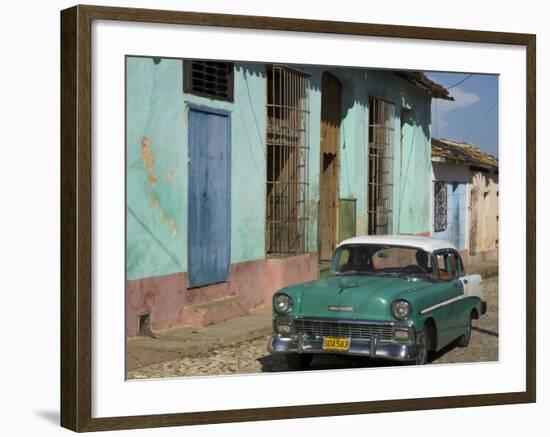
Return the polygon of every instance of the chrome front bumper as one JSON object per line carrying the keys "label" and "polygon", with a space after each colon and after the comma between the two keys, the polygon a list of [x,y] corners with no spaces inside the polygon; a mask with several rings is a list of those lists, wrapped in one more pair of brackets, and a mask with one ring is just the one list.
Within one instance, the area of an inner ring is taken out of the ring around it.
{"label": "chrome front bumper", "polygon": [[380,341],[375,337],[368,339],[359,339],[351,338],[348,351],[327,350],[323,349],[323,337],[311,337],[303,335],[285,336],[279,334],[275,334],[270,337],[267,347],[268,352],[273,353],[331,353],[370,357],[374,359],[384,359],[403,362],[411,361],[415,360],[417,353],[417,346],[413,343],[408,343]]}

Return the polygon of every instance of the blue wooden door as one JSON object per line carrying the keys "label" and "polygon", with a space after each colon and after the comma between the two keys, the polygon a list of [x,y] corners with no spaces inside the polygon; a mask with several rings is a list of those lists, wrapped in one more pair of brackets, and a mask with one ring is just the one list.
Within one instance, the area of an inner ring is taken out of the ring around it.
{"label": "blue wooden door", "polygon": [[226,281],[228,277],[230,261],[230,119],[227,113],[206,110],[190,107],[188,115],[189,149],[189,174],[188,239],[188,266],[189,286],[194,287]]}

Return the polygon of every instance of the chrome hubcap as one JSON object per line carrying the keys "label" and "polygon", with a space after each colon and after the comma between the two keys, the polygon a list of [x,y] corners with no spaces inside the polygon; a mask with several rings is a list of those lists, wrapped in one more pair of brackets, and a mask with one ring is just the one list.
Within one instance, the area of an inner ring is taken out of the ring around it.
{"label": "chrome hubcap", "polygon": [[472,327],[471,324],[471,320],[470,323],[465,334],[465,340],[468,341],[471,335],[471,331]]}
{"label": "chrome hubcap", "polygon": [[427,350],[426,343],[426,338],[424,334],[422,333],[423,334],[419,334],[416,341],[418,349],[417,354],[416,363],[420,364],[424,364],[426,361]]}

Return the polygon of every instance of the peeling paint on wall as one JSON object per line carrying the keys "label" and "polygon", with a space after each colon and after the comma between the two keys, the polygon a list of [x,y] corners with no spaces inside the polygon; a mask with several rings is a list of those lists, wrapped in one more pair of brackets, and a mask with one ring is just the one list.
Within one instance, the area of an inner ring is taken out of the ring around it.
{"label": "peeling paint on wall", "polygon": [[[187,180],[184,176],[187,165],[186,132],[181,119],[184,105],[184,96],[173,89],[182,89],[182,61],[173,59],[164,59],[159,63],[152,62],[151,58],[126,57],[126,209],[127,213],[126,228],[126,273],[129,280],[151,276],[168,275],[184,271],[187,267],[187,232],[184,213],[187,203]],[[173,183],[169,183],[167,176],[169,169],[173,172]]]}
{"label": "peeling paint on wall", "polygon": [[154,157],[151,153],[151,142],[147,137],[143,137],[141,143],[142,157],[147,171],[148,181],[151,184],[155,184],[157,181],[157,179],[153,172]]}
{"label": "peeling paint on wall", "polygon": [[[154,185],[158,182],[158,179],[154,172],[154,166],[155,158],[151,151],[152,147],[150,139],[144,136],[141,142],[141,147],[142,157],[146,170],[147,176],[147,180],[150,186]],[[151,200],[151,204],[154,209],[158,209],[162,222],[166,224],[170,230],[173,237],[179,232],[179,226],[175,220],[169,217],[159,203],[159,199],[157,193],[150,187],[147,190]],[[173,179],[172,169],[168,174],[169,175],[168,180],[171,183]]]}
{"label": "peeling paint on wall", "polygon": [[[470,197],[470,223],[474,222],[478,224],[475,235],[471,236],[470,244],[475,248],[474,253],[481,253],[493,251],[498,248],[498,218],[499,214],[498,201],[498,174],[473,171],[472,176],[470,193],[477,189],[479,193],[478,200],[474,208]],[[470,251],[474,248],[470,247]]]}

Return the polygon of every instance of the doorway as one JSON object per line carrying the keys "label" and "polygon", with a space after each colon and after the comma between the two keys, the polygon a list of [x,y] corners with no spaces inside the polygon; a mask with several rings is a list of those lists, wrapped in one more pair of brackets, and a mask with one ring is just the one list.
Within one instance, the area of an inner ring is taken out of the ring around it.
{"label": "doorway", "polygon": [[228,113],[206,109],[189,107],[189,183],[188,192],[189,196],[188,219],[188,265],[189,287],[197,287],[226,281],[229,275],[230,251],[230,118]]}
{"label": "doorway", "polygon": [[336,77],[328,73],[323,73],[322,82],[321,127],[320,156],[320,179],[319,188],[320,192],[319,213],[319,254],[321,261],[329,261],[332,257],[333,252],[337,242],[337,211],[339,187],[338,182],[338,173],[339,162],[338,158],[340,139],[341,105],[342,86]]}

